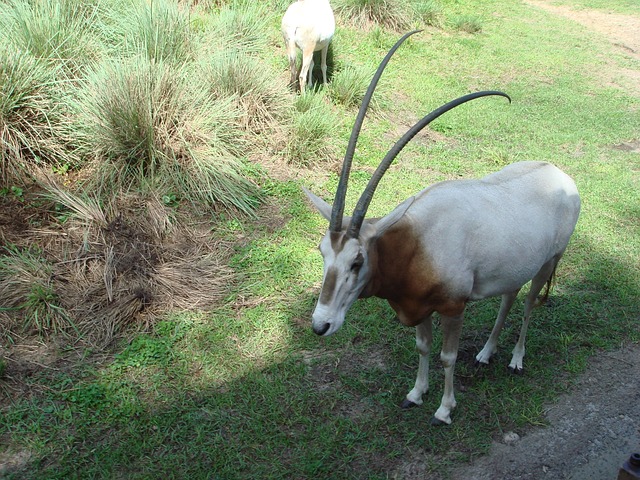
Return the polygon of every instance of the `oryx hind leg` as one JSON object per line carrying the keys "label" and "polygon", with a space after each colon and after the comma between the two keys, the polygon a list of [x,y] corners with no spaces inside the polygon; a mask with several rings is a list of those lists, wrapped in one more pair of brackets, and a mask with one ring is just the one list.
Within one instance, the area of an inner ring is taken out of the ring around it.
{"label": "oryx hind leg", "polygon": [[491,333],[486,343],[481,351],[476,355],[476,363],[483,364],[488,364],[492,356],[496,353],[499,336],[505,322],[507,316],[515,300],[520,289],[510,293],[504,294],[503,293],[500,307],[497,318]]}
{"label": "oryx hind leg", "polygon": [[[559,256],[553,258],[545,264],[542,267],[532,280],[530,289],[525,300],[523,320],[518,340],[512,352],[512,358],[508,368],[514,373],[519,374],[523,374],[523,360],[525,353],[525,346],[526,336],[532,310],[537,304],[538,296],[547,283],[549,288],[557,265],[561,257]],[[545,294],[545,298],[548,293],[548,289]]]}

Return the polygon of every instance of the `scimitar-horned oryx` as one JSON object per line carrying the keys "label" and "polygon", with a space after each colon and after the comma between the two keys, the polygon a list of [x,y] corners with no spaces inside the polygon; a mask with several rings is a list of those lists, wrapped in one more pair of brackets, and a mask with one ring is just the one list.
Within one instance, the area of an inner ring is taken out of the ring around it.
{"label": "scimitar-horned oryx", "polygon": [[442,106],[418,121],[390,150],[376,170],[360,198],[351,217],[343,216],[347,183],[356,142],[371,96],[387,62],[403,41],[414,32],[410,32],[400,39],[383,60],[372,80],[358,113],[348,145],[333,206],[305,189],[306,194],[318,210],[329,222],[329,227],[319,246],[324,260],[324,271],[321,292],[312,317],[312,326],[315,333],[326,336],[335,333],[343,324],[346,313],[357,298],[374,296],[386,299],[404,325],[416,327],[416,342],[419,355],[419,367],[414,388],[407,395],[402,407],[419,405],[428,389],[429,356],[432,342],[432,313],[440,314],[443,341],[440,357],[445,371],[444,395],[431,423],[449,423],[455,405],[453,377],[465,307],[470,301],[501,295],[502,300],[496,322],[487,342],[475,359],[486,364],[495,352],[500,331],[519,290],[531,280],[531,286],[526,298],[522,327],[509,367],[516,373],[522,372],[527,328],[531,311],[541,290],[546,285],[546,296],[557,265],[566,248],[577,221],[580,208],[580,199],[574,182],[558,168],[546,162],[518,162],[480,179],[446,181],[434,184],[405,201],[383,218],[364,219],[378,182],[393,160],[407,143],[424,127],[444,113],[465,102],[488,95],[508,96],[502,92],[486,91],[465,95]]}
{"label": "scimitar-horned oryx", "polygon": [[321,69],[324,83],[327,84],[327,60],[328,48],[335,31],[335,21],[333,11],[328,0],[299,0],[290,5],[284,15],[281,23],[281,27],[290,66],[291,78],[291,84],[295,83],[297,74],[296,61],[298,47],[302,52],[302,62],[299,77],[299,82],[301,93],[305,93],[305,81],[310,88],[312,84],[312,74],[314,65],[313,56],[315,51],[321,51]]}

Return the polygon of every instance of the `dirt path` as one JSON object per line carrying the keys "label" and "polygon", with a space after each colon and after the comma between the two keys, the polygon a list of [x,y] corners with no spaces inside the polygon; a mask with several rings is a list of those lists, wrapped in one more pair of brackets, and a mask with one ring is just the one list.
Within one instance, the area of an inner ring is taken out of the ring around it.
{"label": "dirt path", "polygon": [[547,412],[548,427],[521,432],[522,438],[517,440],[517,432],[506,432],[502,442],[494,442],[490,454],[456,471],[450,480],[531,480],[535,479],[572,480],[615,480],[621,463],[633,452],[640,452],[640,345],[633,345],[612,353],[597,355],[570,393],[561,397]]}

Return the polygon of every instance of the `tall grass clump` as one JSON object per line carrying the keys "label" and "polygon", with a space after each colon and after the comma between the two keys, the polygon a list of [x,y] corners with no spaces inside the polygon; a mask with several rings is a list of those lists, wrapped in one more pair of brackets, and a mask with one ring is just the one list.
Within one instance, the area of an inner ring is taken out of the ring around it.
{"label": "tall grass clump", "polygon": [[453,29],[464,32],[472,34],[478,33],[482,31],[482,22],[481,18],[475,15],[456,15],[451,18],[449,22]]}
{"label": "tall grass clump", "polygon": [[433,0],[420,0],[414,4],[415,15],[419,18],[424,25],[430,26],[438,28],[442,28],[445,22],[443,10],[439,3]]}
{"label": "tall grass clump", "polygon": [[37,1],[19,0],[9,0],[0,5],[0,33],[12,47],[20,51],[28,52],[38,59],[45,59],[50,63],[59,63],[67,70],[74,71],[89,60],[96,57],[101,48],[101,42],[95,26],[99,8],[91,2],[78,2],[67,0],[41,0]]}
{"label": "tall grass clump", "polygon": [[92,161],[96,173],[89,184],[99,186],[101,191],[112,194],[122,190],[150,188],[174,194],[179,198],[210,207],[222,207],[249,214],[256,205],[257,187],[243,176],[244,167],[240,157],[245,143],[240,125],[239,112],[234,107],[231,99],[215,99],[193,73],[185,67],[173,67],[161,62],[153,62],[143,57],[122,62],[109,61],[95,68],[88,76],[81,88],[73,108],[75,115],[71,126],[78,141],[79,154],[85,159]]}
{"label": "tall grass clump", "polygon": [[413,21],[413,12],[412,5],[408,2],[401,0],[337,0],[333,3],[335,12],[342,17],[355,26],[361,28],[369,28],[377,24],[390,29],[398,31],[404,30],[410,27]]}
{"label": "tall grass clump", "polygon": [[[65,310],[61,305],[52,285],[52,266],[37,251],[29,250],[21,251],[15,248],[8,248],[0,256],[0,322],[4,323],[4,331],[21,331],[27,333],[36,333],[42,336],[62,333],[74,326]],[[14,322],[22,322],[22,325],[15,325]]]}
{"label": "tall grass clump", "polygon": [[[348,107],[352,107],[360,105],[368,87],[374,72],[369,69],[353,65],[347,65],[336,73],[335,73],[329,86],[329,95],[333,102]],[[376,98],[374,98],[372,105],[375,109]]]}
{"label": "tall grass clump", "polygon": [[243,123],[246,128],[256,134],[264,133],[268,128],[283,119],[289,103],[288,89],[284,80],[270,66],[260,59],[246,55],[235,50],[224,50],[211,56],[209,60],[201,66],[205,83],[216,98],[233,98],[243,115]]}
{"label": "tall grass clump", "polygon": [[180,63],[192,60],[194,56],[194,34],[191,29],[188,6],[182,6],[180,2],[165,0],[155,0],[148,2],[124,2],[110,10],[109,18],[105,20],[105,28],[112,55],[116,56],[124,54],[131,56],[143,55],[150,60],[156,61]]}
{"label": "tall grass clump", "polygon": [[61,105],[55,94],[60,87],[56,79],[57,67],[49,66],[26,51],[19,51],[12,48],[0,49],[0,181],[7,182],[11,177],[14,181],[21,178],[24,172],[35,166],[40,166],[45,164],[58,165],[66,161],[66,153],[59,143],[57,129],[62,114]]}
{"label": "tall grass clump", "polygon": [[209,52],[214,52],[226,49],[236,49],[253,55],[265,51],[271,43],[279,38],[279,30],[273,28],[272,23],[275,14],[274,9],[264,2],[240,1],[236,0],[222,6],[217,12],[212,14],[210,24],[206,26],[204,49]]}
{"label": "tall grass clump", "polygon": [[303,166],[308,166],[328,161],[335,152],[335,145],[331,143],[331,137],[335,130],[337,119],[333,113],[323,100],[323,96],[308,92],[296,98],[295,110],[290,124],[285,151],[285,156],[288,162]]}

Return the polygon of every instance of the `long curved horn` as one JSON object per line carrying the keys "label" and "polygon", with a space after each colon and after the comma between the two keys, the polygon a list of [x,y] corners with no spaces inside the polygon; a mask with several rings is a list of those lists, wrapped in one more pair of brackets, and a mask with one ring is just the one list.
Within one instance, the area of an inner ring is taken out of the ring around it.
{"label": "long curved horn", "polygon": [[433,111],[420,120],[403,135],[388,152],[381,162],[372,176],[367,186],[363,192],[355,208],[347,234],[348,237],[353,238],[358,236],[365,216],[370,203],[376,188],[382,177],[389,167],[395,158],[413,137],[431,122],[448,111],[462,104],[477,98],[493,95],[506,97],[511,103],[511,98],[505,93],[498,91],[482,91],[465,95],[453,100]]}
{"label": "long curved horn", "polygon": [[352,131],[344,157],[339,183],[336,192],[329,227],[331,231],[337,232],[341,230],[342,224],[348,179],[358,137],[371,99],[378,82],[387,64],[394,53],[408,37],[423,30],[416,30],[403,35],[389,51],[381,62],[375,74],[372,79],[361,104]]}

